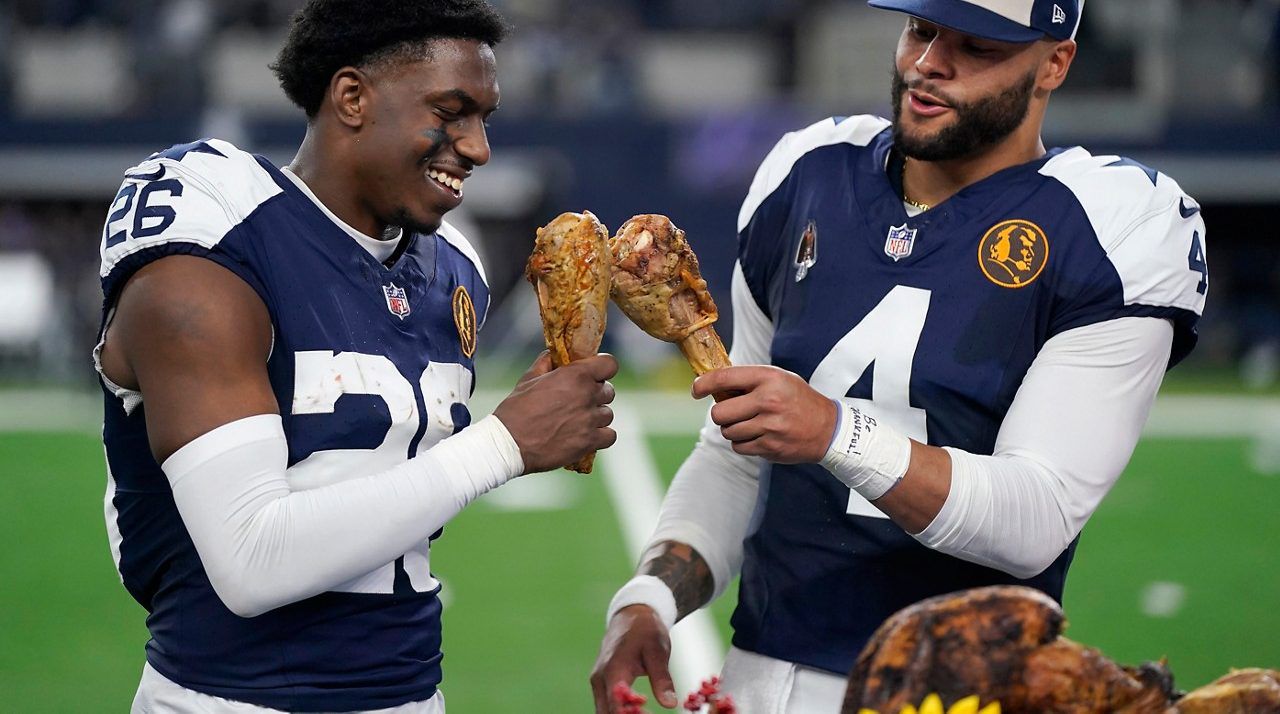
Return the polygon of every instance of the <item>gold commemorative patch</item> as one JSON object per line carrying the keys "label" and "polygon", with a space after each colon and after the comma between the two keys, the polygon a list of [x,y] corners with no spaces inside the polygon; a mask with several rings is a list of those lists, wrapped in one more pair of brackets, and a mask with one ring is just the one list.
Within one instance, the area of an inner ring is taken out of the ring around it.
{"label": "gold commemorative patch", "polygon": [[1022,288],[1034,282],[1039,276],[1047,263],[1049,247],[1046,234],[1038,225],[1025,220],[1013,219],[1000,222],[988,230],[980,242],[978,250],[978,261],[983,274],[995,284],[1008,288]]}
{"label": "gold commemorative patch", "polygon": [[454,321],[457,328],[462,352],[467,358],[471,358],[474,354],[477,342],[477,327],[476,316],[473,303],[467,290],[462,286],[458,286],[453,293],[452,302],[452,309]]}

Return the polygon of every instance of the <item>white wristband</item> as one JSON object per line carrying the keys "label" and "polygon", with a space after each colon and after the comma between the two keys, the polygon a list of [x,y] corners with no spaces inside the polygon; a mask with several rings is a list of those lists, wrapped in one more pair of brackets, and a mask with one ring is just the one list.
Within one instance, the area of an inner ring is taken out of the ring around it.
{"label": "white wristband", "polygon": [[635,576],[618,591],[610,602],[605,619],[607,625],[618,611],[628,606],[639,604],[647,606],[653,609],[669,630],[675,624],[678,612],[674,594],[667,584],[655,576],[646,574]]}
{"label": "white wristband", "polygon": [[836,401],[838,409],[838,423],[827,452],[820,464],[833,474],[840,481],[870,501],[880,498],[902,479],[910,463],[911,440],[847,402]]}

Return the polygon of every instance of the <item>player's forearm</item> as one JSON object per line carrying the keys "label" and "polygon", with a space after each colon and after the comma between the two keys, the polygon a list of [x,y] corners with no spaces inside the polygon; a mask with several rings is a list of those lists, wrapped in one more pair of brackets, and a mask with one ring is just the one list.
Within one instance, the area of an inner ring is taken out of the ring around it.
{"label": "player's forearm", "polygon": [[924,530],[938,515],[947,499],[951,484],[951,460],[946,450],[909,439],[890,426],[872,417],[850,401],[837,402],[839,415],[836,429],[821,464],[838,479],[866,498],[905,530],[914,533]]}
{"label": "player's forearm", "polygon": [[835,476],[858,491],[927,546],[956,557],[993,567],[1020,577],[1031,577],[1050,565],[1072,541],[1119,476],[1133,450],[1159,386],[1170,351],[1172,328],[1162,319],[1129,317],[1079,328],[1051,339],[1036,358],[1004,420],[993,455],[978,455],[952,448],[940,449],[912,442],[884,424],[862,423],[859,431],[832,444],[857,456],[824,460]]}
{"label": "player's forearm", "polygon": [[625,607],[638,604],[652,608],[668,626],[713,600],[727,585],[741,565],[744,537],[757,496],[759,460],[734,453],[719,435],[713,424],[703,428],[701,441],[678,471],[664,500],[655,531],[644,553],[636,576],[618,591],[609,606],[606,620]]}
{"label": "player's forearm", "polygon": [[[955,449],[946,449],[919,444],[882,427],[870,449],[903,448],[909,453],[909,464],[902,476],[892,480],[879,476],[889,489],[880,496],[873,490],[863,494],[895,523],[930,547],[947,554],[1025,578],[1045,570],[1075,536],[1062,515],[1063,504],[1073,496],[1063,490],[1055,474],[1032,459],[1007,456],[978,456]],[[856,482],[849,469],[837,469],[835,475],[848,484]],[[879,487],[874,477],[858,482],[859,486]]]}
{"label": "player's forearm", "polygon": [[[636,577],[620,589],[609,606],[606,619],[624,607],[639,604],[653,608],[668,626],[718,597],[739,570],[743,559],[743,540],[758,496],[761,459],[735,453],[708,415],[696,447],[676,473],[664,499],[655,530],[644,553]],[[735,263],[732,285],[732,301],[735,316],[733,346],[729,357],[734,364],[760,364],[768,361],[773,326],[752,297],[739,264]]]}
{"label": "player's forearm", "polygon": [[951,486],[952,463],[947,450],[910,441],[910,464],[901,481],[873,503],[878,508],[909,533],[918,533],[934,521],[946,502]]}
{"label": "player's forearm", "polygon": [[734,453],[712,423],[704,426],[699,443],[677,472],[665,497],[646,554],[668,541],[687,544],[707,566],[713,579],[713,589],[709,599],[713,599],[722,592],[740,569],[743,556],[743,541],[758,497],[761,460]]}
{"label": "player's forearm", "polygon": [[708,564],[697,551],[687,544],[670,541],[664,541],[653,546],[644,554],[638,573],[656,577],[669,587],[675,599],[677,621],[710,602],[715,588],[715,582]]}
{"label": "player's forearm", "polygon": [[497,418],[487,419],[443,441],[421,455],[384,472],[304,491],[291,492],[286,476],[287,445],[275,415],[235,421],[185,446],[164,463],[177,505],[216,592],[234,613],[251,616],[325,591],[387,564],[423,542],[475,497],[522,472],[518,449]]}
{"label": "player's forearm", "polygon": [[689,544],[676,541],[662,541],[653,544],[644,554],[637,574],[615,594],[606,611],[606,623],[611,622],[618,613],[634,606],[648,607],[667,628],[712,600],[715,594],[715,579],[706,560]]}

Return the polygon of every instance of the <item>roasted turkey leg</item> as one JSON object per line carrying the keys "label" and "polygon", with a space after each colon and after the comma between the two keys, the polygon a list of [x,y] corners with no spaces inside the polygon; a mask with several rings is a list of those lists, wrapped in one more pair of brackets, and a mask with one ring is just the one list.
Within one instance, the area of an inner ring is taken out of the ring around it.
{"label": "roasted turkey leg", "polygon": [[[554,367],[561,367],[573,361],[596,355],[605,330],[610,281],[610,255],[607,244],[608,231],[592,213],[585,211],[581,214],[565,212],[537,231],[534,247],[527,265],[526,276],[536,291],[546,344]],[[595,458],[593,452],[567,468],[582,473],[590,473]]]}
{"label": "roasted turkey leg", "polygon": [[697,259],[682,232],[664,215],[645,214],[635,216],[622,225],[609,243],[613,261],[611,297],[624,313],[645,332],[659,339],[677,344],[697,375],[730,365],[727,353],[713,326],[718,317],[716,306],[700,273]]}

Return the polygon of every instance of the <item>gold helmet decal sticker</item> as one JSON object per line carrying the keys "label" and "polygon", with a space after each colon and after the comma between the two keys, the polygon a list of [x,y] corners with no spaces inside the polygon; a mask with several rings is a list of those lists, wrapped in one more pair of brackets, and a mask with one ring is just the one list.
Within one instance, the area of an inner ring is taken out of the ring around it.
{"label": "gold helmet decal sticker", "polygon": [[1026,220],[1014,219],[1000,222],[991,228],[983,237],[978,247],[978,263],[984,275],[995,284],[1008,288],[1021,288],[1035,281],[1041,273],[1047,263],[1049,247],[1046,234],[1039,226]]}
{"label": "gold helmet decal sticker", "polygon": [[465,357],[469,358],[473,357],[477,342],[477,322],[473,303],[467,290],[462,286],[458,286],[453,293],[452,302],[452,311],[455,324],[460,340],[461,349]]}

